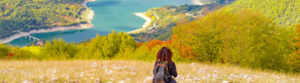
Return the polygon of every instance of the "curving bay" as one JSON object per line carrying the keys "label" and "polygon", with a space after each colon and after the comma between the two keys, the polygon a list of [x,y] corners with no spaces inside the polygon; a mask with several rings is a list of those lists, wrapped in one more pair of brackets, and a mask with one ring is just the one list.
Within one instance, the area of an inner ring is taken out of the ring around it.
{"label": "curving bay", "polygon": [[[174,5],[193,4],[191,0],[139,0],[98,0],[96,1],[87,3],[87,6],[92,8],[93,9],[95,14],[94,19],[93,18],[92,22],[94,25],[94,27],[84,30],[74,30],[62,31],[46,33],[32,34],[32,36],[42,39],[48,40],[52,40],[56,38],[62,38],[66,41],[69,42],[73,42],[77,43],[87,39],[92,38],[96,36],[96,34],[105,35],[109,33],[113,30],[117,32],[128,32],[142,27],[145,21],[144,19],[139,17],[134,14],[136,12],[144,12],[151,8],[156,7],[161,7],[167,5]],[[25,46],[31,43],[33,41],[28,39],[27,38],[23,37],[10,42],[10,44],[18,46]]]}

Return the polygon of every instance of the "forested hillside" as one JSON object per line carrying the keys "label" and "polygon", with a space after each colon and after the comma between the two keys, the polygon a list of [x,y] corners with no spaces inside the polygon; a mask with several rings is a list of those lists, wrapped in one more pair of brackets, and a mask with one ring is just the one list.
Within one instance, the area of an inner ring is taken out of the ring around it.
{"label": "forested hillside", "polygon": [[34,29],[48,28],[58,26],[64,26],[75,25],[81,23],[86,23],[87,21],[82,18],[81,19],[81,14],[85,9],[86,8],[81,5],[82,4],[84,0],[1,0],[0,3],[0,38],[6,37],[12,34],[16,33],[16,30],[24,31],[25,32]]}
{"label": "forested hillside", "polygon": [[[197,60],[205,62],[216,63],[226,63],[235,64],[241,66],[249,66],[253,68],[272,69],[280,71],[285,71],[294,70],[298,71],[299,65],[299,55],[294,55],[293,52],[295,52],[297,48],[293,45],[297,42],[294,42],[295,35],[294,32],[294,28],[281,27],[273,22],[272,20],[263,16],[265,15],[258,14],[253,11],[244,10],[243,12],[235,13],[231,13],[225,10],[217,11],[203,18],[193,22],[185,24],[180,25],[174,28],[174,36],[173,41],[181,45],[189,47],[194,50],[191,56],[198,57]],[[295,65],[296,67],[294,68],[290,65]],[[296,63],[293,62],[296,61]]]}
{"label": "forested hillside", "polygon": [[221,5],[217,4],[209,4],[207,5],[192,5],[172,6],[168,6],[161,8],[153,8],[151,9],[146,12],[146,15],[151,18],[152,22],[151,23],[147,28],[148,29],[143,32],[137,33],[133,33],[132,36],[135,37],[136,40],[140,42],[150,41],[151,39],[166,40],[170,39],[172,34],[172,28],[178,24],[176,23],[185,22],[189,22],[201,17],[202,17],[209,13],[222,7]]}
{"label": "forested hillside", "polygon": [[227,8],[231,9],[234,11],[241,11],[244,9],[248,9],[258,11],[262,13],[266,16],[273,19],[274,21],[275,22],[281,25],[285,26],[289,26],[293,25],[298,24],[300,23],[300,0],[238,0],[233,3],[233,4],[228,6]]}
{"label": "forested hillside", "polygon": [[150,17],[152,20],[151,25],[146,27],[148,28],[142,32],[130,34],[135,38],[136,41],[141,42],[150,41],[151,39],[166,40],[171,39],[172,31],[174,29],[171,29],[179,23],[184,22],[190,22],[194,20],[202,17],[208,14],[209,13],[219,9],[226,5],[228,5],[232,3],[237,0],[198,0],[201,2],[207,5],[192,5],[172,6],[168,6],[160,8],[153,8],[149,10],[146,12],[148,17]]}

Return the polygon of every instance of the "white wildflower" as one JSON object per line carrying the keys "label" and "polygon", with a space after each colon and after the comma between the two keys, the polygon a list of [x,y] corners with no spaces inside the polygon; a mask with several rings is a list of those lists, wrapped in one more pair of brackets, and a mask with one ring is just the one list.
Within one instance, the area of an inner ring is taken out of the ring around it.
{"label": "white wildflower", "polygon": [[195,65],[195,63],[191,63],[190,65]]}
{"label": "white wildflower", "polygon": [[277,79],[280,79],[280,76],[275,75],[274,77]]}
{"label": "white wildflower", "polygon": [[245,78],[248,78],[248,74],[246,74],[242,76]]}
{"label": "white wildflower", "polygon": [[178,75],[176,79],[179,80],[184,80],[184,77],[182,75]]}
{"label": "white wildflower", "polygon": [[216,74],[212,74],[213,78],[218,78],[218,75]]}
{"label": "white wildflower", "polygon": [[70,76],[68,75],[66,75],[66,79],[70,79]]}
{"label": "white wildflower", "polygon": [[9,71],[13,71],[15,69],[13,68],[8,68]]}
{"label": "white wildflower", "polygon": [[115,66],[111,67],[116,70],[120,70],[122,68]]}
{"label": "white wildflower", "polygon": [[38,78],[43,79],[44,79],[44,77],[46,76],[42,75]]}
{"label": "white wildflower", "polygon": [[122,80],[117,83],[126,83],[124,82],[126,81]]}
{"label": "white wildflower", "polygon": [[192,79],[188,79],[190,78],[186,79],[184,80],[186,81],[192,81]]}
{"label": "white wildflower", "polygon": [[55,70],[52,72],[53,74],[57,73],[57,70]]}
{"label": "white wildflower", "polygon": [[228,81],[222,81],[222,83],[231,83]]}
{"label": "white wildflower", "polygon": [[136,75],[136,72],[131,72],[132,75]]}
{"label": "white wildflower", "polygon": [[126,80],[131,80],[131,78],[126,78]]}
{"label": "white wildflower", "polygon": [[26,80],[24,80],[23,83],[33,83],[33,82]]}
{"label": "white wildflower", "polygon": [[105,70],[106,74],[112,74],[114,72],[111,70]]}
{"label": "white wildflower", "polygon": [[81,72],[79,76],[82,77],[84,77],[84,72]]}
{"label": "white wildflower", "polygon": [[254,79],[255,78],[259,77],[257,75],[253,75]]}
{"label": "white wildflower", "polygon": [[198,77],[194,77],[194,81],[199,81],[200,79]]}
{"label": "white wildflower", "polygon": [[247,79],[247,83],[250,83],[248,82],[252,81],[251,77],[248,77]]}
{"label": "white wildflower", "polygon": [[190,75],[188,74],[187,73],[186,78],[190,78]]}
{"label": "white wildflower", "polygon": [[290,78],[292,79],[290,80],[294,82],[296,80],[294,78]]}
{"label": "white wildflower", "polygon": [[216,73],[219,71],[215,70],[212,72]]}
{"label": "white wildflower", "polygon": [[107,69],[108,67],[107,66],[103,66],[103,69]]}
{"label": "white wildflower", "polygon": [[50,79],[53,81],[55,81],[59,78],[56,77],[54,77]]}
{"label": "white wildflower", "polygon": [[98,79],[95,79],[95,83],[100,83],[101,79],[100,81],[100,78],[96,78]]}
{"label": "white wildflower", "polygon": [[205,80],[207,78],[204,76],[200,78],[203,80]]}
{"label": "white wildflower", "polygon": [[152,80],[152,76],[147,76],[145,80],[144,79],[143,83],[147,83],[147,82]]}
{"label": "white wildflower", "polygon": [[97,67],[99,66],[95,63],[97,62],[92,62],[94,63],[90,66],[93,67]]}

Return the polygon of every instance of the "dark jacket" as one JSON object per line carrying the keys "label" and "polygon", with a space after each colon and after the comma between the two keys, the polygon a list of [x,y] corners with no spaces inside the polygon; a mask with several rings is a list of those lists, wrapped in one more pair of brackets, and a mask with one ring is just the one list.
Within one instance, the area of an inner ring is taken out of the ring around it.
{"label": "dark jacket", "polygon": [[[168,80],[165,81],[168,83],[171,81],[172,77],[173,75],[173,77],[177,77],[177,72],[175,63],[172,61],[171,63],[167,65],[167,67],[169,71],[169,75],[170,75],[168,79]],[[154,66],[155,68],[158,62],[156,61]],[[153,73],[154,75],[154,71],[153,69]]]}

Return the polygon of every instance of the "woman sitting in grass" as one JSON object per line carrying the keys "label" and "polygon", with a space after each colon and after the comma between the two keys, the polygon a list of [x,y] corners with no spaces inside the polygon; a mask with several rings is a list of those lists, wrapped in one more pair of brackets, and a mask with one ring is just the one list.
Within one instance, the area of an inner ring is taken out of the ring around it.
{"label": "woman sitting in grass", "polygon": [[177,77],[176,65],[175,64],[172,60],[172,53],[170,49],[166,47],[163,47],[157,54],[157,60],[156,60],[153,72],[154,76],[153,83],[176,83],[176,82],[172,77],[172,76]]}

